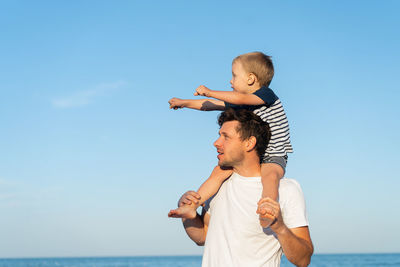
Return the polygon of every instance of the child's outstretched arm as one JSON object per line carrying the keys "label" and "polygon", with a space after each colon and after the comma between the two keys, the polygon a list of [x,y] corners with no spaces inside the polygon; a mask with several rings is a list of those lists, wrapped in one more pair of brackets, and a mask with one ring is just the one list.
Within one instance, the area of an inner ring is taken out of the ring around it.
{"label": "child's outstretched arm", "polygon": [[262,99],[257,96],[253,94],[249,94],[241,93],[233,91],[215,91],[208,88],[202,85],[197,88],[195,93],[193,94],[196,96],[204,96],[217,99],[226,102],[233,104],[240,105],[261,105],[265,103]]}
{"label": "child's outstretched arm", "polygon": [[193,109],[205,111],[222,110],[226,109],[225,108],[225,104],[223,101],[210,99],[187,99],[171,98],[168,102],[170,105],[170,109],[188,108]]}

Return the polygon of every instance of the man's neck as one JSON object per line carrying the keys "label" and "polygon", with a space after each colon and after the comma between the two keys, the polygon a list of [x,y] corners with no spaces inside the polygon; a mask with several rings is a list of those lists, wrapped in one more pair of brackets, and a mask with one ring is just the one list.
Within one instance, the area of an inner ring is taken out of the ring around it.
{"label": "man's neck", "polygon": [[244,177],[256,177],[261,176],[261,166],[259,162],[259,158],[258,157],[255,159],[246,159],[244,160],[239,164],[233,167],[233,171]]}

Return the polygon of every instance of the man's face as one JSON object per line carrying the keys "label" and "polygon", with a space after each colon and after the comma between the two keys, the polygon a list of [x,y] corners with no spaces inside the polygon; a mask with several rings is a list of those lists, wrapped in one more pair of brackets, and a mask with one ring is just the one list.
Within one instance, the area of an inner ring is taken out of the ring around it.
{"label": "man's face", "polygon": [[237,92],[243,93],[247,93],[248,89],[248,81],[249,75],[244,69],[240,61],[237,60],[233,62],[232,67],[232,78],[230,82],[231,84],[232,89]]}
{"label": "man's face", "polygon": [[242,141],[239,134],[236,130],[240,122],[237,121],[228,121],[223,124],[219,131],[219,138],[214,142],[214,146],[217,148],[218,156],[217,155],[218,161],[218,165],[222,167],[234,167],[241,163],[245,156],[245,141]]}

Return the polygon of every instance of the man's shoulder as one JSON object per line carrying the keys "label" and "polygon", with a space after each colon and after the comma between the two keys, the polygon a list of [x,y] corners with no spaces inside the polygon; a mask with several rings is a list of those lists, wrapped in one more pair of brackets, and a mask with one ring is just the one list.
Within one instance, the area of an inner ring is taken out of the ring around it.
{"label": "man's shoulder", "polygon": [[279,193],[279,201],[283,215],[283,219],[285,223],[288,228],[295,228],[304,226],[308,226],[308,222],[304,195],[299,182],[293,179],[287,178],[282,178],[280,182]]}
{"label": "man's shoulder", "polygon": [[280,180],[280,186],[287,187],[300,187],[300,185],[298,181],[292,178],[289,178],[285,177]]}
{"label": "man's shoulder", "polygon": [[279,194],[281,198],[283,198],[287,199],[300,196],[302,197],[303,196],[303,192],[299,183],[297,180],[290,178],[283,178],[280,180],[279,189]]}

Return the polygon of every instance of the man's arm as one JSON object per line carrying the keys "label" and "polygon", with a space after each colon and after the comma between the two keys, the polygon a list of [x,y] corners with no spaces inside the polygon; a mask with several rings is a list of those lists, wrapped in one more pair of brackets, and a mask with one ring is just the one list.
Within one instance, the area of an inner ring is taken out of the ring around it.
{"label": "man's arm", "polygon": [[[200,246],[204,245],[207,232],[210,215],[206,212],[203,207],[201,216],[197,213],[193,219],[182,219],[183,225],[187,234],[196,244]],[[178,207],[185,205],[197,205],[202,197],[196,192],[194,191],[188,191],[182,195],[178,202]]]}
{"label": "man's arm", "polygon": [[253,94],[247,94],[231,91],[215,91],[208,88],[202,85],[197,88],[195,93],[194,94],[195,96],[199,95],[213,98],[226,102],[233,104],[240,105],[261,105],[266,103],[262,100],[262,99],[257,96]]}
{"label": "man's arm", "polygon": [[202,246],[204,245],[207,233],[208,226],[210,215],[203,208],[202,213],[202,215],[197,214],[197,216],[193,219],[182,219],[183,225],[187,234],[198,246]]}
{"label": "man's arm", "polygon": [[311,239],[309,232],[308,226],[294,228],[290,229],[284,224],[281,212],[279,203],[267,197],[260,200],[258,204],[258,208],[257,212],[260,216],[260,220],[266,218],[274,220],[274,224],[271,224],[270,229],[276,234],[279,241],[282,247],[284,253],[288,260],[297,266],[308,266],[311,260],[311,257],[313,253],[313,247]]}
{"label": "man's arm", "polygon": [[169,100],[170,108],[172,109],[187,108],[205,111],[222,110],[226,109],[225,108],[225,104],[223,101],[210,99],[185,99],[173,98]]}
{"label": "man's arm", "polygon": [[308,226],[301,227],[289,229],[286,226],[276,233],[284,253],[288,260],[297,266],[308,266],[311,260],[311,257],[313,253],[313,247],[309,232]]}

